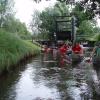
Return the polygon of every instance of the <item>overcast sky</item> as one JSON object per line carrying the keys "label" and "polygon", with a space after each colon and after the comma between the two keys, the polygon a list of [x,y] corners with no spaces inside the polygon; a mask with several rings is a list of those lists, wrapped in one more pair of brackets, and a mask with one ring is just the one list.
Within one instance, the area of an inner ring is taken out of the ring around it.
{"label": "overcast sky", "polygon": [[41,11],[46,7],[51,6],[55,4],[56,0],[52,0],[48,1],[42,0],[42,2],[41,2],[38,4],[37,4],[31,0],[14,0],[15,4],[16,17],[20,19],[21,21],[27,23],[25,24],[29,24],[29,23],[31,20],[32,16],[31,16],[36,8],[38,10]]}

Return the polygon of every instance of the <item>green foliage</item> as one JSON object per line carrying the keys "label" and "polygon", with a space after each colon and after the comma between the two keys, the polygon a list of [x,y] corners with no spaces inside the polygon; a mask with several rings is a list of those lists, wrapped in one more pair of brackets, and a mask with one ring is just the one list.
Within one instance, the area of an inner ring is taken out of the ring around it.
{"label": "green foliage", "polygon": [[[83,2],[79,1],[76,3],[75,1],[75,7],[76,8],[72,9],[72,11],[76,17],[77,19],[78,29],[77,33],[81,35],[86,35],[93,36],[98,34],[99,32],[100,34],[100,28],[96,26],[97,23],[93,19],[95,15],[96,12],[97,14],[97,9],[96,5],[100,5],[100,1],[98,0],[83,0],[81,1]],[[54,26],[56,26],[54,22],[55,22],[54,17],[51,16],[64,15],[65,15],[65,13],[66,11],[68,15],[70,11],[70,9],[66,8],[69,6],[64,3],[69,0],[56,0],[58,1],[62,2],[60,3],[55,4],[55,6],[51,8],[48,8],[41,13],[40,14],[39,19],[40,17],[40,21],[42,22],[39,26],[42,31],[43,29],[42,33],[47,33],[45,32],[51,33],[55,32],[56,27]],[[62,28],[63,25],[62,24],[58,27]],[[37,1],[42,1],[40,0],[34,0]],[[49,34],[52,35],[54,34]],[[99,9],[99,6],[98,7]]]}
{"label": "green foliage", "polygon": [[26,39],[28,38],[29,40],[31,37],[30,32],[28,31],[26,26],[25,24],[20,22],[19,20],[14,17],[14,12],[12,10],[13,4],[13,0],[0,0],[0,73],[4,70],[9,70],[9,67],[16,64],[22,59],[27,56],[32,55],[39,53],[39,51],[40,51],[38,47],[34,45],[29,42],[27,42],[23,40],[21,40],[21,38]]}
{"label": "green foliage", "polygon": [[13,0],[0,0],[0,27],[5,27],[3,26],[8,15],[9,16],[13,16],[14,12],[12,10],[13,4]]}
{"label": "green foliage", "polygon": [[20,37],[24,39],[29,38],[27,39],[31,38],[31,36],[28,30],[27,29],[26,25],[25,24],[20,22],[19,20],[15,18],[13,10],[12,10],[14,2],[12,1],[14,0],[0,0],[0,27],[9,32],[14,33],[18,33],[16,34],[20,36]]}
{"label": "green foliage", "polygon": [[24,24],[26,23],[22,23],[17,19],[13,16],[7,16],[5,21],[3,25],[3,29],[4,29],[9,32],[14,33],[21,37],[23,39],[27,39],[31,38],[31,35],[27,29],[26,25]]}
{"label": "green foliage", "polygon": [[[99,14],[100,16],[100,0],[74,0],[79,3],[81,7],[85,9],[85,11],[91,14],[92,16],[91,17],[92,19],[95,15]],[[62,3],[65,3],[63,2],[67,3],[69,3],[67,2],[71,0],[56,0]],[[32,0],[36,2],[38,2],[36,3],[43,1],[41,0]],[[49,0],[45,0],[47,1]]]}
{"label": "green foliage", "polygon": [[42,22],[40,26],[40,27],[42,30],[43,31],[49,32],[48,31],[52,33],[53,32],[55,31],[55,21],[53,15],[52,16],[52,11],[49,9],[47,9],[40,14],[40,19]]}
{"label": "green foliage", "polygon": [[38,47],[34,45],[29,42],[27,42],[23,40],[22,40],[17,36],[15,36],[15,35],[2,30],[0,30],[0,73],[4,70],[9,70],[9,67],[16,64],[22,59],[26,56],[33,55],[37,53],[39,53],[39,49]]}
{"label": "green foliage", "polygon": [[87,20],[83,21],[80,25],[78,30],[78,34],[81,38],[80,39],[82,38],[83,39],[91,41],[99,41],[100,39],[100,27],[97,27],[94,22],[89,20]]}
{"label": "green foliage", "polygon": [[92,37],[95,41],[100,41],[100,33],[96,34]]}
{"label": "green foliage", "polygon": [[[33,16],[33,18],[31,25],[33,27],[31,27],[33,31],[33,33],[37,32],[35,31],[35,27],[37,31],[38,29],[38,33],[45,34],[49,34],[47,35],[46,35],[46,39],[47,37],[52,38],[53,34],[56,30],[56,26],[55,19],[56,21],[56,16],[61,16],[62,14],[62,16],[67,14],[68,15],[69,15],[69,11],[68,6],[65,5],[67,4],[61,3],[56,3],[54,7],[48,8],[50,7],[47,8],[39,14],[40,13],[34,13],[37,15]],[[44,38],[44,35],[40,35],[43,36]],[[36,20],[33,19],[35,19],[36,17]]]}
{"label": "green foliage", "polygon": [[78,21],[77,20],[79,26],[82,22],[82,21],[87,20],[91,20],[93,16],[90,14],[92,13],[86,10],[83,10],[85,9],[81,6],[80,5],[78,2],[75,6],[75,7],[72,12],[74,12],[74,14]]}
{"label": "green foliage", "polygon": [[[96,40],[94,37],[94,40],[92,36],[94,36],[98,34],[99,32],[100,34],[100,27],[97,26],[96,24],[97,24],[96,20],[92,19],[94,16],[89,10],[84,9],[84,6],[81,6],[80,3],[77,3],[74,9],[73,10],[73,11],[75,15],[78,20],[77,22],[79,26],[78,29],[77,33],[80,35],[81,35],[82,38],[88,39],[92,41]],[[82,37],[82,34],[83,36],[86,35],[90,37]]]}
{"label": "green foliage", "polygon": [[93,24],[92,22],[88,20],[83,20],[85,21],[82,21],[79,27],[79,31],[77,31],[81,34],[85,34],[86,35],[94,33],[94,29]]}

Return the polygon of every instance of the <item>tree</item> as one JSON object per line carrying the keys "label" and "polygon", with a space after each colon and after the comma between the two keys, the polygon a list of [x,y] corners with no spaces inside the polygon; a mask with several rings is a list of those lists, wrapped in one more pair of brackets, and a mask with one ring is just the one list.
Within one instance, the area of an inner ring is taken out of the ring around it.
{"label": "tree", "polygon": [[[79,27],[77,35],[81,38],[84,39],[91,41],[93,40],[94,42],[94,40],[97,41],[100,39],[100,27],[96,26],[95,22],[93,21],[88,20],[84,20],[84,22],[83,20]],[[78,37],[77,36],[77,38],[78,38]]]}
{"label": "tree", "polygon": [[89,11],[92,15],[93,17],[98,14],[100,15],[100,0],[84,0],[79,2],[82,7],[85,7],[83,8],[87,10],[85,11]]}
{"label": "tree", "polygon": [[[74,9],[72,9],[72,12],[74,12],[74,16],[75,14],[77,20],[76,21],[77,25],[78,23],[78,27],[79,25],[77,33],[81,35],[86,35],[93,36],[99,33],[100,33],[100,27],[99,29],[96,25],[96,22],[93,18],[95,17],[96,13],[94,13],[98,10],[95,9],[95,10],[92,8],[90,8],[94,5],[91,5],[93,2],[93,1],[95,2],[98,0],[87,0],[87,3],[86,0],[81,0],[83,1],[75,2]],[[52,12],[49,11],[51,10],[49,10],[42,12],[42,22],[45,22],[40,25],[42,25],[42,29],[45,29],[51,31],[49,30],[54,28],[50,28],[52,27],[47,25],[49,25],[49,21],[51,20],[52,23],[53,23],[52,19],[49,18],[51,18],[50,15],[51,17],[50,12],[52,15],[55,10],[55,16],[60,15],[64,15],[64,12],[71,12],[69,11],[70,9],[63,10],[65,9],[63,9],[64,5],[63,5],[63,7],[58,5],[57,3],[53,9],[56,9],[54,10],[51,9]],[[62,2],[64,2],[62,3],[60,3],[60,5],[67,1],[69,0],[56,0]],[[55,28],[55,24],[52,24],[51,25]],[[64,25],[60,25],[60,29],[62,26]],[[99,5],[98,3],[100,2],[96,3]],[[65,5],[65,6],[69,6],[67,5]],[[48,18],[49,20],[47,20]],[[89,4],[90,3],[90,6]]]}
{"label": "tree", "polygon": [[92,20],[93,16],[92,16],[91,12],[87,11],[85,11],[83,7],[79,5],[81,4],[77,3],[75,6],[75,8],[73,8],[72,13],[73,11],[75,18],[76,16],[77,22],[78,26],[77,24],[78,27],[82,22],[82,21],[87,20]]}
{"label": "tree", "polygon": [[15,33],[22,38],[26,38],[30,36],[29,31],[28,31],[26,26],[25,23],[21,23],[18,19],[15,18],[14,14],[15,14],[12,9],[14,5],[14,4],[13,0],[0,0],[0,28],[2,28],[7,31],[13,33]]}
{"label": "tree", "polygon": [[33,30],[35,28],[32,26],[36,26],[34,27],[38,26],[38,28],[39,32],[44,33],[48,33],[49,34],[49,38],[52,38],[53,36],[53,34],[56,30],[56,25],[55,20],[56,16],[62,16],[68,14],[69,16],[69,11],[67,6],[65,5],[67,4],[61,3],[63,4],[59,3],[56,3],[54,7],[48,8],[50,7],[47,8],[38,15],[38,17],[34,17],[33,15],[33,20],[31,25]]}
{"label": "tree", "polygon": [[40,17],[40,12],[36,10],[32,16],[32,20],[30,24],[30,28],[31,28],[33,34],[36,33],[38,34],[39,30],[40,30],[39,27],[41,23],[41,21],[39,17]]}
{"label": "tree", "polygon": [[30,35],[29,31],[28,31],[26,26],[25,23],[20,22],[20,20],[15,18],[14,16],[7,16],[3,24],[3,29],[4,29],[8,32],[15,34],[16,34],[22,38],[26,38],[30,37]]}
{"label": "tree", "polygon": [[[91,13],[92,17],[92,18],[98,14],[100,15],[100,0],[81,0],[77,2],[79,3],[81,7],[83,7],[86,11],[87,12]],[[66,3],[70,1],[76,1],[74,0],[56,0],[62,2],[66,2]],[[38,2],[36,3],[43,1],[41,0],[32,0],[36,2]],[[47,1],[49,0],[45,0]]]}
{"label": "tree", "polygon": [[32,20],[30,24],[30,28],[32,32],[32,42],[34,38],[35,40],[37,38],[39,34],[37,33],[40,33],[40,27],[39,27],[41,23],[41,21],[39,17],[40,17],[40,12],[36,10],[35,10],[34,14],[32,16]]}
{"label": "tree", "polygon": [[[81,0],[77,2],[83,9],[84,7],[84,11],[91,14],[91,18],[95,17],[98,13],[100,16],[100,0]],[[71,1],[69,0],[58,0],[58,1],[63,2],[61,1],[66,2]],[[71,0],[73,1],[74,1],[76,0]]]}
{"label": "tree", "polygon": [[92,22],[88,20],[84,20],[84,22],[83,20],[79,27],[79,34],[85,35],[89,35],[94,33],[94,29],[93,26],[94,26]]}
{"label": "tree", "polygon": [[6,20],[7,16],[9,16],[13,15],[12,6],[13,8],[13,0],[0,0],[0,27],[3,27],[4,21]]}

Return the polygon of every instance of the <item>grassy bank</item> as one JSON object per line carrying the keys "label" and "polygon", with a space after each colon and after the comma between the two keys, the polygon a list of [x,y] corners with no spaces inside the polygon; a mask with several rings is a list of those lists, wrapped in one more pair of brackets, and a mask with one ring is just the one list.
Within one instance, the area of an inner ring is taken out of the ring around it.
{"label": "grassy bank", "polygon": [[31,43],[27,41],[21,40],[18,36],[14,34],[8,33],[2,30],[0,30],[0,73],[4,71],[4,70],[8,70],[10,66],[15,65],[21,60],[25,57],[28,56],[32,55],[39,54],[40,50],[40,48],[35,45],[34,45]]}

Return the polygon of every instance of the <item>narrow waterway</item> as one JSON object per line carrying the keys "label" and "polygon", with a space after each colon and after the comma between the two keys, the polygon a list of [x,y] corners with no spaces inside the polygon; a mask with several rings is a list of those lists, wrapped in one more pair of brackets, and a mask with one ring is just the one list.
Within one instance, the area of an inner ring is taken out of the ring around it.
{"label": "narrow waterway", "polygon": [[74,67],[72,66],[67,65],[65,66],[59,66],[59,61],[53,59],[52,57],[41,54],[41,55],[30,60],[26,61],[27,62],[20,65],[19,65],[14,69],[13,69],[7,74],[0,77],[0,100],[100,100],[100,99],[99,95],[96,95],[96,92],[94,88],[97,87],[94,84],[94,79],[98,84],[98,80],[96,72],[92,68],[90,64],[86,64],[84,61],[79,64],[75,65]]}

